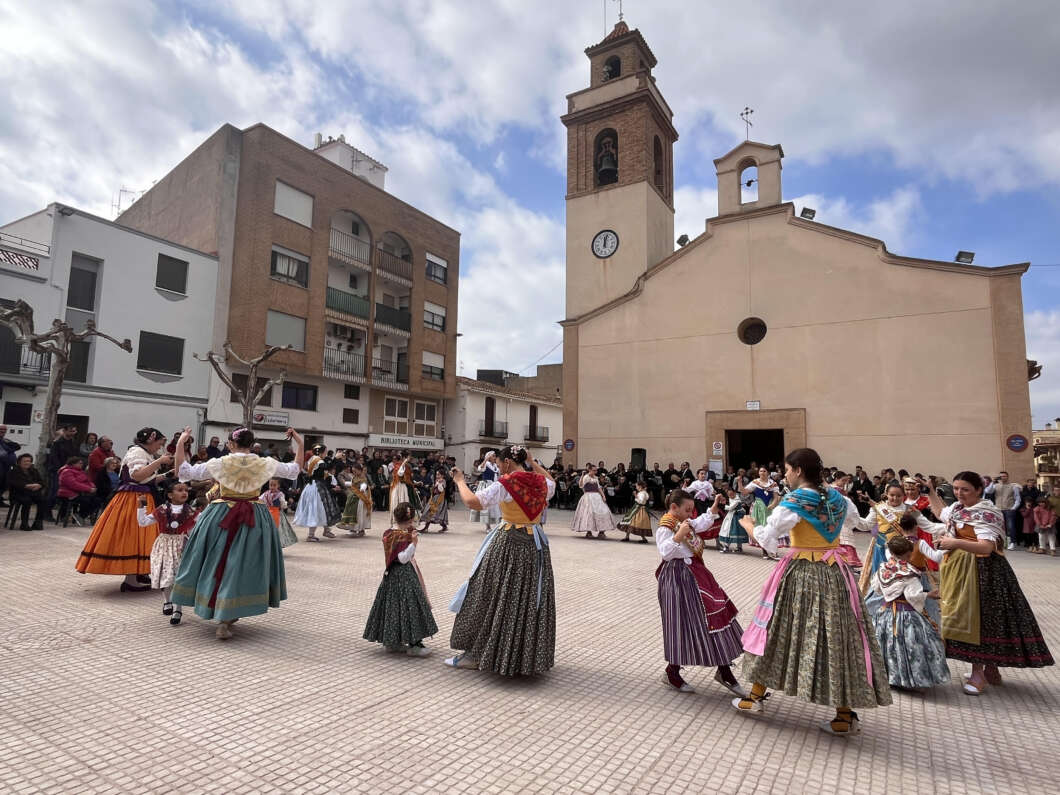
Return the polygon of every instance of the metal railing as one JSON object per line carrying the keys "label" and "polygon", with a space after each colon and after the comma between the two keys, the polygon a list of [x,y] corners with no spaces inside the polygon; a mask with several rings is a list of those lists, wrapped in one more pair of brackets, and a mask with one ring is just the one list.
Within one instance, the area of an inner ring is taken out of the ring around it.
{"label": "metal railing", "polygon": [[372,380],[388,383],[397,383],[408,384],[409,376],[407,362],[398,362],[394,360],[386,360],[373,357],[372,362]]}
{"label": "metal railing", "polygon": [[357,295],[336,288],[328,287],[326,295],[326,306],[331,309],[355,316],[367,319],[370,314],[370,304],[368,300]]}
{"label": "metal railing", "polygon": [[331,228],[330,233],[330,254],[341,260],[352,263],[359,263],[370,268],[371,247],[369,243],[339,229]]}
{"label": "metal railing", "polygon": [[323,376],[343,380],[354,380],[365,381],[365,354],[363,350],[359,352],[346,351],[335,348],[324,348]]}
{"label": "metal railing", "polygon": [[485,420],[481,420],[479,426],[479,433],[480,437],[489,438],[503,439],[507,438],[508,428],[508,423],[494,420],[491,424]]}
{"label": "metal railing", "polygon": [[529,441],[536,441],[545,442],[549,441],[549,427],[533,426],[526,426],[526,431],[524,436],[524,440]]}
{"label": "metal railing", "polygon": [[16,355],[14,351],[10,351],[11,356],[0,356],[0,372],[27,377],[36,377],[46,379],[50,376],[50,354],[40,353],[32,350],[26,346],[20,346],[20,351]]}
{"label": "metal railing", "polygon": [[412,281],[412,263],[387,252],[381,249],[377,249],[377,267],[384,275],[388,274],[392,274],[410,282]]}
{"label": "metal railing", "polygon": [[407,310],[393,308],[376,302],[376,323],[383,323],[392,327],[407,331],[411,331],[411,313]]}

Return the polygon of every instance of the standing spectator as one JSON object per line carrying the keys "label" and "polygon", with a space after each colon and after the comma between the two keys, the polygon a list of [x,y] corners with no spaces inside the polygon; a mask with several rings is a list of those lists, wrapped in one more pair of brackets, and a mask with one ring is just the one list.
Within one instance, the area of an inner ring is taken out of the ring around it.
{"label": "standing spectator", "polygon": [[224,453],[221,449],[219,436],[212,436],[206,449],[208,457],[211,459],[223,457]]}
{"label": "standing spectator", "polygon": [[2,495],[7,486],[6,480],[7,474],[16,464],[16,452],[21,448],[20,444],[6,438],[7,429],[6,425],[0,425],[0,506],[6,507],[7,503],[3,501]]}
{"label": "standing spectator", "polygon": [[58,472],[64,466],[70,458],[78,455],[79,447],[74,439],[77,429],[74,425],[68,424],[61,427],[57,432],[50,446],[45,463],[49,481],[47,488],[46,513],[48,521],[53,521],[52,514],[58,489]]}
{"label": "standing spectator", "polygon": [[1037,554],[1045,554],[1048,547],[1048,555],[1056,556],[1056,543],[1057,515],[1049,505],[1048,497],[1039,497],[1037,505],[1033,508],[1033,519],[1037,529],[1039,542],[1036,550]]}
{"label": "standing spectator", "polygon": [[[33,466],[33,456],[27,453],[18,456],[15,468],[8,473],[8,483],[12,504],[23,505],[20,530],[43,530],[43,515],[46,511],[46,490],[39,473]],[[36,516],[31,528],[28,519],[30,505],[36,505]]]}
{"label": "standing spectator", "polygon": [[94,481],[102,470],[107,459],[113,457],[113,441],[108,437],[104,436],[99,438],[96,448],[89,454],[87,469],[90,479],[91,477]]}
{"label": "standing spectator", "polygon": [[1008,540],[1008,549],[1013,551],[1019,541],[1022,522],[1022,516],[1020,512],[1021,502],[1021,495],[1019,486],[1009,482],[1009,474],[1003,470],[999,475],[998,480],[986,486],[985,493],[993,496],[995,505],[1002,511]]}
{"label": "standing spectator", "polygon": [[95,433],[89,432],[79,447],[79,454],[83,460],[86,460],[96,448],[98,441],[98,435]]}

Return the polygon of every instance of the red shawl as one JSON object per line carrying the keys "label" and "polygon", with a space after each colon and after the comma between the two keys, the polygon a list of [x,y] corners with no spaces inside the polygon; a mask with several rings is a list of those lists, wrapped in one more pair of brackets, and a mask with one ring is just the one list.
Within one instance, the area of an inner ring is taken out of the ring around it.
{"label": "red shawl", "polygon": [[530,521],[538,520],[548,504],[546,477],[537,473],[524,471],[516,471],[500,477],[500,482],[508,493]]}
{"label": "red shawl", "polygon": [[383,533],[382,542],[384,547],[385,565],[387,569],[398,559],[398,555],[412,543],[412,531],[399,528],[390,528]]}

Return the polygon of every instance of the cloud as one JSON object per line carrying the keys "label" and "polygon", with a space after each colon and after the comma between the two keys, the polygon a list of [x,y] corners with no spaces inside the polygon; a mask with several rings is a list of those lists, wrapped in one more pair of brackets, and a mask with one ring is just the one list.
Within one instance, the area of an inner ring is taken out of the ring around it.
{"label": "cloud", "polygon": [[797,214],[805,206],[816,210],[815,221],[883,240],[892,253],[908,253],[906,249],[913,239],[912,224],[922,216],[922,205],[919,192],[914,186],[905,186],[896,189],[889,195],[873,200],[867,206],[857,207],[843,197],[830,197],[819,194],[807,194],[788,200],[794,203]]}
{"label": "cloud", "polygon": [[674,193],[674,207],[675,211],[674,228],[676,238],[686,233],[691,240],[705,231],[706,219],[717,216],[718,201],[716,188],[700,188],[688,186],[677,187]]}
{"label": "cloud", "polygon": [[1054,422],[1060,415],[1060,311],[1034,311],[1026,313],[1024,318],[1026,335],[1027,356],[1043,366],[1041,377],[1030,383],[1033,420],[1033,427],[1042,428],[1046,422]]}

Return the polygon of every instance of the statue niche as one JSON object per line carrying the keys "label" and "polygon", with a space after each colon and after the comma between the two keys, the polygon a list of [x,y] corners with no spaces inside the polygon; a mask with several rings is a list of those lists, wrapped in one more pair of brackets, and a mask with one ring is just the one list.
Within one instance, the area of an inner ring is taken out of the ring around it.
{"label": "statue niche", "polygon": [[594,151],[594,163],[595,183],[597,187],[613,184],[618,181],[618,137],[616,132],[610,128],[602,131],[597,135]]}

